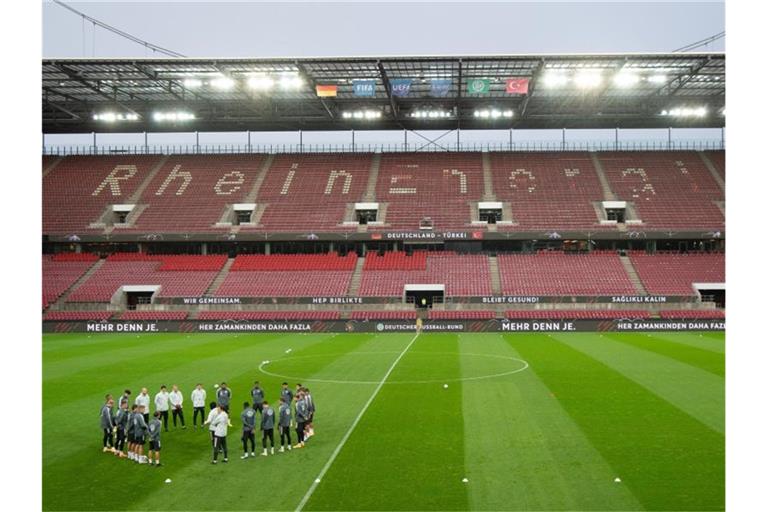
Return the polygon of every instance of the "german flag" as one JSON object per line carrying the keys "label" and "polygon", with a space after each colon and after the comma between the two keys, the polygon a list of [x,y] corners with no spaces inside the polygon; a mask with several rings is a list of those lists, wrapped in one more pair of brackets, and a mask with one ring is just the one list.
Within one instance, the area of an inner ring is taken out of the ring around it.
{"label": "german flag", "polygon": [[316,85],[316,93],[318,97],[337,97],[337,85]]}

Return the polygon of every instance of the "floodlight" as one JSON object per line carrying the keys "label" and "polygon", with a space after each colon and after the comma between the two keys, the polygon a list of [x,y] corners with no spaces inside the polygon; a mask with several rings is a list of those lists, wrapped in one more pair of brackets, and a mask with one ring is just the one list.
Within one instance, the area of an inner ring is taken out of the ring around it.
{"label": "floodlight", "polygon": [[127,113],[103,112],[105,113],[93,114],[93,120],[96,121],[108,122],[111,123],[119,121],[135,121],[139,119],[138,114],[132,113]]}
{"label": "floodlight", "polygon": [[228,90],[234,87],[235,83],[234,80],[228,77],[222,77],[214,79],[210,83],[210,85],[217,89],[222,90]]}
{"label": "floodlight", "polygon": [[272,88],[275,83],[273,79],[267,76],[261,75],[256,75],[250,77],[247,82],[249,87],[253,89],[260,90],[268,90]]}
{"label": "floodlight", "polygon": [[602,78],[600,70],[593,70],[585,69],[577,73],[574,79],[577,86],[581,88],[593,88],[599,86],[602,82]]}
{"label": "floodlight", "polygon": [[614,84],[619,87],[625,88],[626,87],[631,87],[635,85],[640,82],[640,77],[636,73],[624,71],[622,71],[614,76]]}
{"label": "floodlight", "polygon": [[283,89],[297,89],[301,87],[302,81],[298,74],[284,74],[279,81],[280,85]]}
{"label": "floodlight", "polygon": [[543,77],[543,81],[545,86],[550,87],[559,87],[564,85],[568,82],[568,78],[563,72],[559,71],[548,71]]}
{"label": "floodlight", "polygon": [[184,86],[191,89],[198,88],[203,84],[202,80],[194,78],[189,78],[184,80]]}
{"label": "floodlight", "polygon": [[187,121],[195,119],[195,115],[191,113],[179,111],[173,111],[171,112],[155,112],[153,115],[153,119],[158,122],[171,121],[171,122],[180,121]]}
{"label": "floodlight", "polygon": [[647,78],[647,81],[651,83],[658,84],[666,83],[667,79],[666,75],[660,74],[655,74],[657,75],[652,75]]}
{"label": "floodlight", "polygon": [[702,118],[707,115],[707,111],[706,107],[680,107],[668,110],[663,110],[660,114],[664,116],[681,117],[695,117]]}

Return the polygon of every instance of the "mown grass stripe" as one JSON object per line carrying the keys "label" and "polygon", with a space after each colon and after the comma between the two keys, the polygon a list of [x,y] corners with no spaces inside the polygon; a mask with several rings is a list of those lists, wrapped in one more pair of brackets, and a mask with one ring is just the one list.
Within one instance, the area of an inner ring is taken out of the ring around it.
{"label": "mown grass stripe", "polygon": [[647,510],[722,510],[724,506],[724,436],[712,430],[668,402],[615,370],[561,341],[571,335],[560,335],[556,338],[541,334],[522,337],[506,336],[507,341],[525,358],[591,442],[622,479],[621,485],[627,486]]}
{"label": "mown grass stripe", "polygon": [[607,338],[623,343],[673,359],[685,364],[693,366],[721,377],[725,377],[725,358],[723,354],[685,344],[681,344],[668,339],[655,336],[649,336],[644,333],[629,334],[625,333],[606,333]]}
{"label": "mown grass stripe", "polygon": [[[463,389],[465,452],[470,510],[637,510],[642,507],[628,489],[613,482],[615,473],[538,377],[535,368],[531,367],[521,373],[485,381],[464,382]],[[498,334],[473,335],[466,334],[460,336],[463,375],[475,375],[485,362],[482,358],[465,355],[479,352],[512,357],[522,357]]]}

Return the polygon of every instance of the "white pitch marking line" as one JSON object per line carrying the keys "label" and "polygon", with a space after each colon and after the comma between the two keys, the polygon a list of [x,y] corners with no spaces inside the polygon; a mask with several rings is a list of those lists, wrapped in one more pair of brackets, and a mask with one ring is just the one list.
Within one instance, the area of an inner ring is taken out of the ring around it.
{"label": "white pitch marking line", "polygon": [[380,391],[388,378],[398,363],[411,347],[418,337],[419,333],[417,333],[395,360],[383,377],[368,400],[360,411],[318,475],[296,508],[296,512],[300,512],[306,504],[344,446],[368,408]]}

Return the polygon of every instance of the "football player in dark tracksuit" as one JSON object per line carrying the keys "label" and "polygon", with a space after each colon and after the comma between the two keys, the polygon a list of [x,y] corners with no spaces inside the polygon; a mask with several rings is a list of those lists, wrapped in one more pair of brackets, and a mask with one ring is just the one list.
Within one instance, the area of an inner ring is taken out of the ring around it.
{"label": "football player in dark tracksuit", "polygon": [[147,464],[147,457],[143,455],[144,449],[145,437],[147,429],[147,424],[144,419],[144,406],[139,404],[137,413],[133,415],[132,423],[134,440],[136,451],[136,461],[140,464]]}
{"label": "football player in dark tracksuit", "polygon": [[256,413],[254,409],[250,407],[249,402],[243,402],[243,411],[241,414],[241,418],[243,425],[242,440],[244,453],[241,459],[245,459],[248,458],[248,441],[250,441],[251,447],[250,455],[255,457],[255,421]]}
{"label": "football player in dark tracksuit", "polygon": [[280,399],[278,422],[278,427],[280,435],[280,442],[281,446],[279,450],[280,452],[284,452],[287,444],[288,451],[292,449],[291,442],[292,444],[290,431],[291,423],[291,407],[290,403],[286,403],[284,398]]}
{"label": "football player in dark tracksuit", "polygon": [[103,433],[103,452],[114,451],[114,446],[113,431],[115,424],[112,415],[112,409],[114,402],[111,396],[107,394],[105,403],[100,412],[100,423]]}
{"label": "football player in dark tracksuit", "polygon": [[216,393],[217,399],[217,403],[225,412],[229,413],[229,406],[231,398],[231,390],[227,386],[226,382],[222,382]]}
{"label": "football player in dark tracksuit", "polygon": [[270,439],[271,449],[271,454],[275,454],[274,447],[274,437],[275,415],[274,410],[270,407],[268,402],[264,400],[261,416],[261,421],[263,456],[268,456],[267,447],[267,439]]}
{"label": "football player in dark tracksuit", "polygon": [[125,450],[124,452],[126,441],[126,430],[128,423],[130,413],[128,409],[128,401],[120,399],[120,403],[121,405],[116,414],[114,420],[116,427],[117,436],[115,448],[116,448],[116,454],[120,457],[126,457]]}
{"label": "football player in dark tracksuit", "polygon": [[297,444],[293,448],[304,448],[304,431],[306,423],[309,418],[309,412],[307,404],[301,391],[296,397],[296,420]]}
{"label": "football player in dark tracksuit", "polygon": [[160,438],[162,426],[160,419],[162,415],[160,411],[155,411],[153,417],[150,421],[148,427],[149,442],[148,461],[151,467],[154,452],[155,465],[160,467],[160,455],[161,445]]}
{"label": "football player in dark tracksuit", "polygon": [[258,412],[261,412],[262,406],[264,402],[264,391],[260,386],[260,382],[256,381],[251,391],[251,395],[252,399],[253,409]]}
{"label": "football player in dark tracksuit", "polygon": [[294,397],[293,393],[288,386],[288,382],[283,382],[282,385],[280,396],[284,399],[287,404],[292,404]]}

